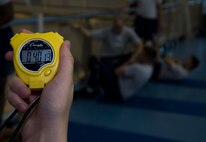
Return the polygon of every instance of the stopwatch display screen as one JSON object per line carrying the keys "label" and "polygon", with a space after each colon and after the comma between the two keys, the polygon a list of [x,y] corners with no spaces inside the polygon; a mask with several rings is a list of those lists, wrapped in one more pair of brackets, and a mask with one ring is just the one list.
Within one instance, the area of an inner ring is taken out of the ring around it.
{"label": "stopwatch display screen", "polygon": [[33,40],[28,42],[22,47],[22,48],[20,52],[20,60],[23,66],[27,69],[34,72],[39,71],[43,66],[47,64],[52,63],[54,57],[52,48],[51,47],[48,43],[42,40]]}

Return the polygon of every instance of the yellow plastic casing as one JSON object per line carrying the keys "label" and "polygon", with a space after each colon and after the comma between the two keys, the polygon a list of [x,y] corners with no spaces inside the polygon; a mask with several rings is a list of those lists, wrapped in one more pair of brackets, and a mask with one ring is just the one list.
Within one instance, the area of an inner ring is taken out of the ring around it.
{"label": "yellow plastic casing", "polygon": [[[62,36],[61,36],[57,33],[51,32],[47,32],[49,33],[37,33],[31,34],[23,33],[17,34],[11,39],[10,44],[12,45],[14,53],[14,59],[13,59],[15,70],[18,76],[25,84],[29,86],[29,88],[33,90],[40,89],[44,88],[46,84],[52,80],[56,74],[57,72],[60,60],[60,48],[63,42],[64,41]],[[30,71],[24,68],[22,64],[21,63],[19,56],[20,56],[20,52],[23,46],[29,41],[31,41],[32,40],[41,40],[49,44],[51,47],[53,51],[53,58],[52,63],[44,65],[39,71],[35,72]]]}

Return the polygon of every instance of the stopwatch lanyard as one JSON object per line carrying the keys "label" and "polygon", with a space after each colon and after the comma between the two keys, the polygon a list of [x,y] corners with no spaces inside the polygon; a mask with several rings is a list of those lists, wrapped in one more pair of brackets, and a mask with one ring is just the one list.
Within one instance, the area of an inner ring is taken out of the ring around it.
{"label": "stopwatch lanyard", "polygon": [[[38,97],[32,104],[24,114],[22,118],[18,124],[16,128],[10,138],[9,142],[13,142],[14,141],[16,137],[23,125],[25,121],[28,117],[37,104],[39,103],[40,97]],[[17,108],[6,120],[1,126],[0,129],[0,133],[1,133],[3,129],[7,126],[8,126],[9,123],[12,119],[18,112]]]}

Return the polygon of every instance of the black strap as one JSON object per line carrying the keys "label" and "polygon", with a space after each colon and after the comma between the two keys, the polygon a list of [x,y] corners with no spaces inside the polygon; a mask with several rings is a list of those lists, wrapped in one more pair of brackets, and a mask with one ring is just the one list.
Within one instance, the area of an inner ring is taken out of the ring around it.
{"label": "black strap", "polygon": [[[14,141],[16,137],[23,125],[25,121],[28,117],[32,111],[39,102],[40,101],[40,97],[39,96],[24,114],[21,120],[18,124],[9,141],[10,142],[14,142]],[[10,122],[13,118],[18,112],[17,108],[16,110],[12,112],[12,113],[0,127],[0,133],[2,132],[5,127],[7,127]]]}

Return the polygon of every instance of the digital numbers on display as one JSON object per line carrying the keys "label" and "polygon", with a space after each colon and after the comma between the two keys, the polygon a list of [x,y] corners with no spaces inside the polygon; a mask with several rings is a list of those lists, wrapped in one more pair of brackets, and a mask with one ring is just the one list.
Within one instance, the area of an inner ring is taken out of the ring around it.
{"label": "digital numbers on display", "polygon": [[42,66],[46,65],[47,64],[52,63],[53,59],[53,51],[50,45],[46,42],[42,40],[33,40],[25,44],[22,48],[20,52],[20,60],[23,66],[27,69],[31,71],[37,71],[42,68]]}
{"label": "digital numbers on display", "polygon": [[52,54],[51,50],[30,50],[26,51],[22,51],[22,63],[25,64],[34,64],[38,62],[50,62],[52,59]]}

